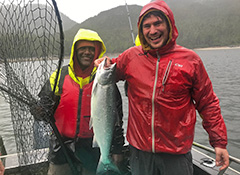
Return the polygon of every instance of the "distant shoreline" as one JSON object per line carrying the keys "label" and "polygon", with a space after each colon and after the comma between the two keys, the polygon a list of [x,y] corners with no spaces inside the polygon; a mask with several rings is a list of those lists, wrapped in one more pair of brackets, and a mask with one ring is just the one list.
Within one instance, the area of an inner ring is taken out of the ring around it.
{"label": "distant shoreline", "polygon": [[[225,46],[221,47],[214,47],[200,48],[195,48],[191,50],[194,50],[199,51],[197,50],[201,51],[200,50],[202,51],[207,50],[205,51],[210,50],[216,50],[231,49],[240,49],[240,46]],[[116,57],[120,54],[122,53],[105,53],[104,57],[105,56],[107,56],[111,58],[114,57]]]}
{"label": "distant shoreline", "polygon": [[192,50],[217,50],[230,49],[240,49],[240,46],[232,46],[234,47],[227,46],[223,46],[225,47],[215,47],[201,48],[196,48]]}

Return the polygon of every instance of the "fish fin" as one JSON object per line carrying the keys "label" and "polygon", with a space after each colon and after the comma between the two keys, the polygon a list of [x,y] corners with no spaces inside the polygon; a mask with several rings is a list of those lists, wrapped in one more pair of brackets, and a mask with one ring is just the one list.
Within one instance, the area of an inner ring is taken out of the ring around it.
{"label": "fish fin", "polygon": [[92,88],[92,94],[94,94],[94,92],[95,92],[97,88],[96,88],[98,83],[97,82],[96,78],[95,78]]}
{"label": "fish fin", "polygon": [[93,121],[91,120],[93,120],[91,116],[90,118],[89,125],[89,129],[92,129],[93,127]]}
{"label": "fish fin", "polygon": [[93,136],[93,137],[92,147],[96,148],[94,147],[99,147],[99,145],[98,144],[95,136]]}
{"label": "fish fin", "polygon": [[114,164],[112,160],[110,158],[110,163],[104,164],[101,160],[101,158],[100,158],[96,172],[96,175],[107,175],[107,174],[111,175],[109,174],[114,175],[121,175],[121,173],[118,167]]}
{"label": "fish fin", "polygon": [[[96,87],[97,87],[97,83],[94,81],[93,86],[92,86],[92,97],[97,88]],[[91,129],[93,127],[93,119],[92,119],[92,116],[90,117],[90,122],[89,122],[89,129]],[[92,101],[91,101],[91,107],[92,107]],[[92,99],[91,99],[92,100]]]}

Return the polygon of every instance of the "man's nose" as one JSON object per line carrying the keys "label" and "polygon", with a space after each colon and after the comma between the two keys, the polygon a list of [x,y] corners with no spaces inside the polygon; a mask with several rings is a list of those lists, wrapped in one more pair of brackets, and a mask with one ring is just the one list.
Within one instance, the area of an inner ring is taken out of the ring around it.
{"label": "man's nose", "polygon": [[95,50],[95,48],[93,47],[85,47],[84,52],[86,54],[94,54]]}
{"label": "man's nose", "polygon": [[150,28],[149,34],[150,33],[151,34],[155,34],[157,31],[155,26],[153,24]]}

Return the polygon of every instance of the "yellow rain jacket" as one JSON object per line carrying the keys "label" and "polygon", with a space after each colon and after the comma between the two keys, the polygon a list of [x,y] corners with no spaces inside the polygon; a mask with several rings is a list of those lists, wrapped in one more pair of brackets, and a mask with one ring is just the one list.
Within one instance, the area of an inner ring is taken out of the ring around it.
{"label": "yellow rain jacket", "polygon": [[[60,98],[59,103],[54,114],[56,125],[60,133],[64,136],[70,138],[74,138],[78,137],[85,138],[89,138],[93,136],[93,131],[89,129],[90,111],[91,97],[91,93],[93,81],[94,76],[96,72],[96,68],[94,66],[94,60],[102,56],[106,52],[106,48],[102,40],[96,32],[89,30],[84,29],[80,29],[74,38],[72,46],[69,65],[62,67],[55,91],[55,95]],[[83,71],[75,60],[75,43],[81,40],[93,41],[95,46],[95,54],[94,59],[91,65],[87,69]],[[50,78],[51,90],[52,91],[54,86],[56,74],[57,71],[55,71]]]}

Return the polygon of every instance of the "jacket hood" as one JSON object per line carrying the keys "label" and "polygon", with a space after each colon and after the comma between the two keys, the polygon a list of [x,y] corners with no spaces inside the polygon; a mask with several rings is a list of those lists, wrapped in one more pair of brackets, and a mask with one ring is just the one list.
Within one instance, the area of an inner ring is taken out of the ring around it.
{"label": "jacket hood", "polygon": [[174,45],[176,44],[176,40],[178,36],[178,31],[175,25],[175,22],[173,13],[167,4],[162,0],[156,0],[154,1],[149,3],[144,6],[141,11],[139,16],[138,23],[138,31],[139,39],[144,51],[152,50],[144,38],[141,28],[140,29],[143,17],[151,11],[158,10],[162,12],[165,16],[169,24],[169,39],[166,45],[158,49],[158,50],[163,51],[168,49]]}
{"label": "jacket hood", "polygon": [[[89,76],[94,67],[94,61],[93,61],[91,66],[86,70],[82,71],[76,61],[74,61],[75,57],[75,44],[79,41],[93,41],[94,43],[95,49],[95,53],[94,60],[98,59],[98,58],[103,56],[106,51],[106,49],[105,45],[103,41],[100,37],[97,32],[87,29],[82,29],[81,27],[77,33],[74,38],[71,50],[70,60],[69,64],[70,68],[70,71],[72,71],[78,76],[82,77]],[[73,76],[70,77],[74,78]]]}

